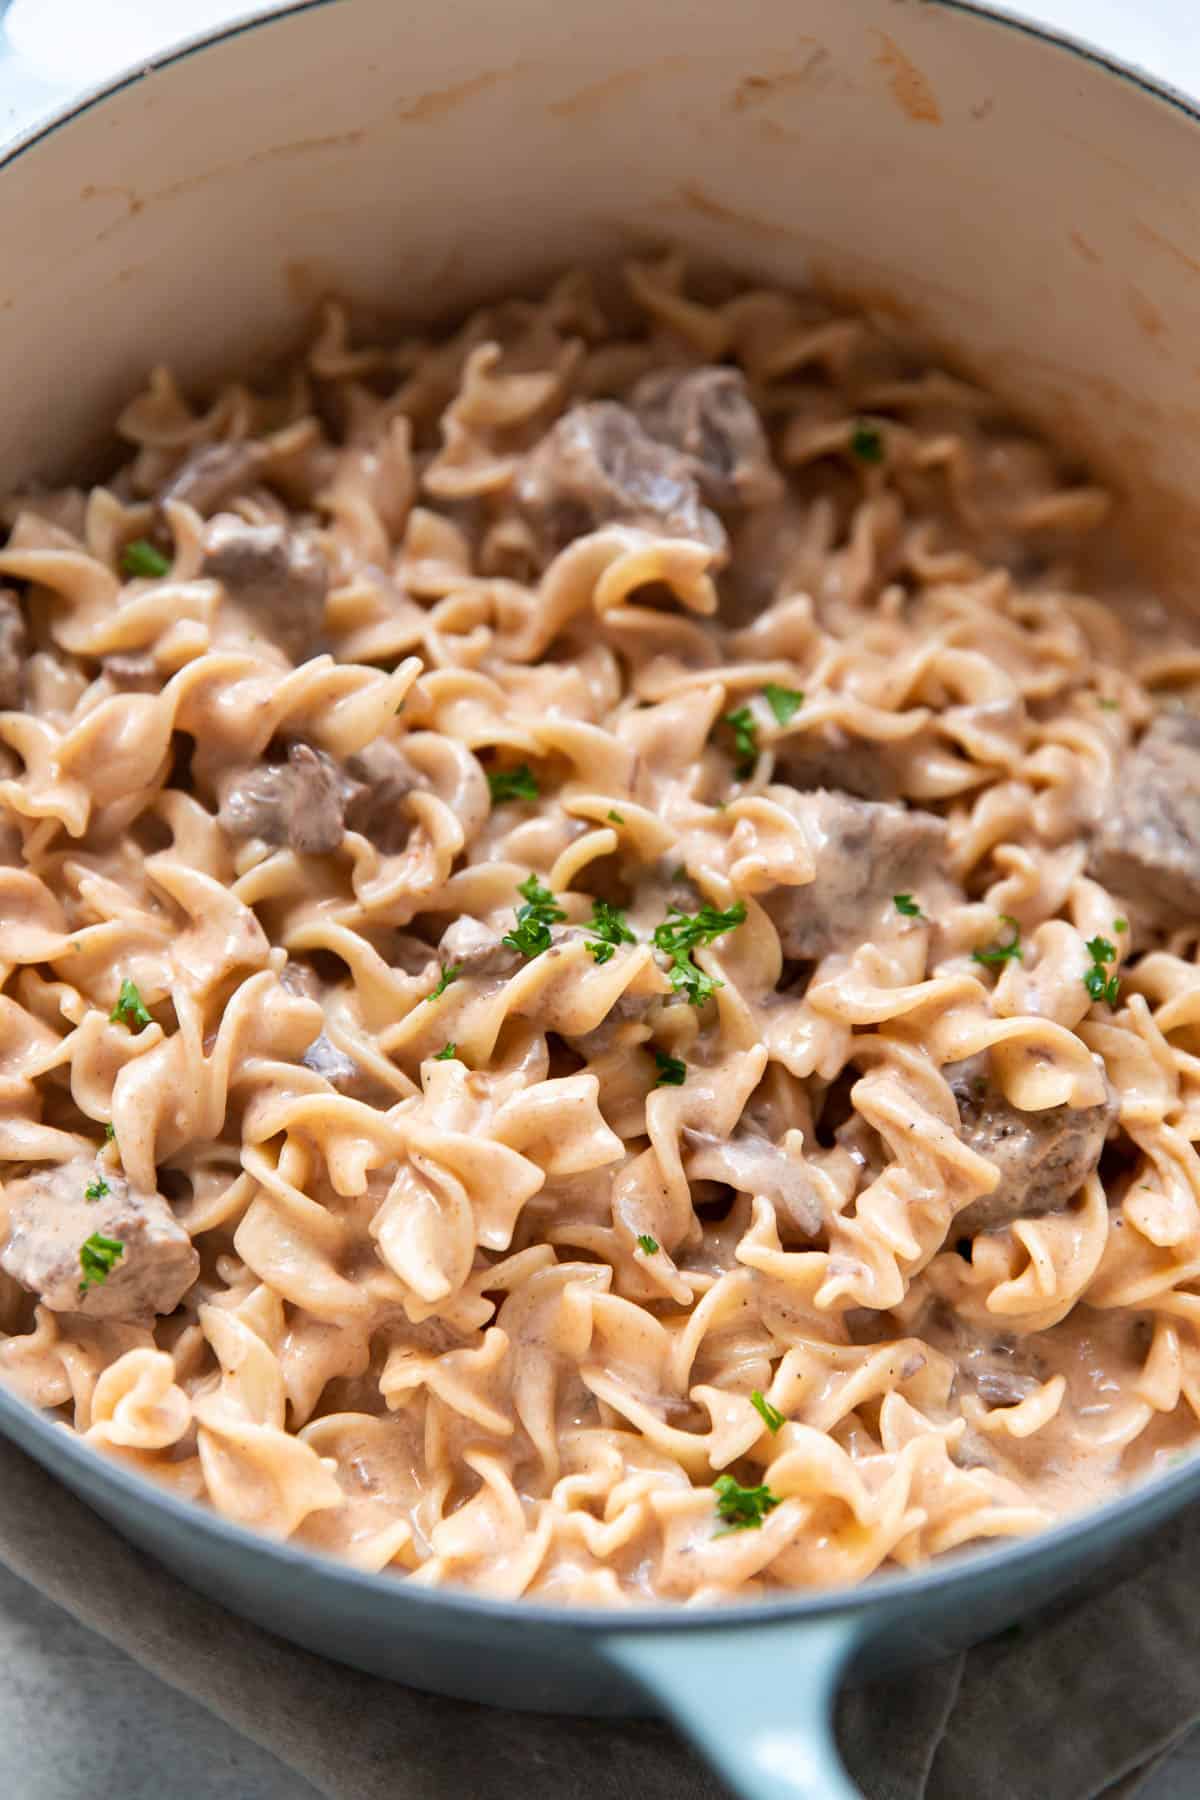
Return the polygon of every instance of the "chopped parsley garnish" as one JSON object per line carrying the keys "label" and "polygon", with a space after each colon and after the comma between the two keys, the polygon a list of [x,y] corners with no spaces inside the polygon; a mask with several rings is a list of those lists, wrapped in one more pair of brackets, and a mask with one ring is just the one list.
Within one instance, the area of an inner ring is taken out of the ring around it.
{"label": "chopped parsley garnish", "polygon": [[893,896],[893,902],[897,912],[906,917],[913,918],[920,918],[924,916],[919,905],[910,893],[898,893]]}
{"label": "chopped parsley garnish", "polygon": [[1119,934],[1124,933],[1128,931],[1128,920],[1123,917],[1118,917],[1113,920],[1113,929]]}
{"label": "chopped parsley garnish", "polygon": [[526,903],[516,910],[515,929],[504,936],[502,942],[532,960],[549,948],[552,942],[550,926],[565,919],[567,914],[558,904],[552,892],[541,884],[536,874],[532,874],[518,888]]}
{"label": "chopped parsley garnish", "polygon": [[802,691],[792,689],[773,683],[767,683],[762,691],[778,723],[785,727],[804,703],[805,696]]}
{"label": "chopped parsley garnish", "polygon": [[671,879],[673,883],[685,883],[689,881],[688,871],[685,864],[681,863],[676,866],[672,872]]}
{"label": "chopped parsley garnish", "polygon": [[786,1421],[784,1415],[768,1401],[759,1390],[752,1390],[750,1397],[751,1403],[762,1418],[769,1430],[773,1433],[778,1432]]}
{"label": "chopped parsley garnish", "polygon": [[1120,981],[1117,973],[1108,974],[1104,965],[1116,960],[1117,950],[1110,940],[1098,935],[1086,941],[1085,947],[1092,960],[1092,966],[1085,972],[1083,979],[1086,990],[1093,1001],[1104,1000],[1111,1006],[1116,1004],[1120,991]]}
{"label": "chopped parsley garnish", "polygon": [[747,776],[752,772],[758,756],[757,725],[748,706],[744,706],[724,716],[724,722],[733,730],[736,759],[736,772],[739,778]]}
{"label": "chopped parsley garnish", "polygon": [[603,964],[611,959],[617,946],[623,943],[636,943],[637,939],[620,909],[601,899],[593,901],[593,915],[586,928],[596,935],[588,944],[588,948],[596,963]]}
{"label": "chopped parsley garnish", "polygon": [[447,1042],[442,1049],[434,1054],[433,1060],[453,1060],[457,1055],[457,1045],[453,1042]]}
{"label": "chopped parsley garnish", "polygon": [[720,911],[706,903],[696,915],[689,915],[673,906],[666,919],[655,929],[653,943],[672,960],[667,976],[673,988],[695,1006],[702,1006],[723,983],[718,979],[707,975],[694,964],[691,952],[699,944],[709,944],[743,922],[746,916],[745,903],[738,902],[726,911]]}
{"label": "chopped parsley garnish", "polygon": [[139,538],[128,543],[121,552],[120,565],[122,574],[128,577],[158,578],[168,574],[170,562],[157,548],[144,538]]}
{"label": "chopped parsley garnish", "polygon": [[659,1250],[659,1243],[649,1234],[641,1234],[636,1238],[637,1246],[647,1255],[656,1255]]}
{"label": "chopped parsley garnish", "polygon": [[110,1193],[109,1185],[102,1177],[98,1176],[86,1186],[84,1193],[85,1199],[90,1202],[98,1201]]}
{"label": "chopped parsley garnish", "polygon": [[654,1053],[658,1073],[655,1086],[682,1086],[686,1079],[686,1064],[682,1060],[657,1050]]}
{"label": "chopped parsley garnish", "polygon": [[708,975],[693,963],[690,952],[684,951],[674,956],[668,975],[672,988],[695,1007],[702,1007],[724,983],[719,979]]}
{"label": "chopped parsley garnish", "polygon": [[710,944],[745,921],[746,909],[744,902],[737,902],[723,912],[706,902],[695,915],[690,915],[675,907],[671,908],[667,918],[654,930],[654,942],[656,947],[670,954],[690,949],[699,944]]}
{"label": "chopped parsley garnish", "polygon": [[1000,915],[1000,924],[1011,927],[1011,936],[1007,942],[998,942],[973,950],[972,958],[983,965],[999,965],[1010,960],[1023,961],[1023,955],[1020,942],[1020,929],[1018,921],[1009,915]]}
{"label": "chopped parsley garnish", "polygon": [[105,1123],[104,1130],[104,1137],[107,1142],[111,1142],[115,1141],[115,1128],[112,1122],[110,1121]]}
{"label": "chopped parsley garnish", "polygon": [[92,1287],[106,1281],[117,1261],[123,1256],[125,1247],[122,1241],[94,1232],[82,1245],[79,1254],[82,1276],[78,1291],[81,1297]]}
{"label": "chopped parsley garnish", "polygon": [[123,1023],[130,1029],[140,1030],[152,1023],[151,1015],[145,1006],[137,986],[129,977],[122,979],[117,1002],[110,1015],[110,1021]]}
{"label": "chopped parsley garnish", "polygon": [[610,809],[607,815],[607,819],[615,824],[622,825],[626,822],[624,816],[615,809]]}
{"label": "chopped parsley garnish", "polygon": [[861,420],[856,423],[850,441],[850,447],[854,455],[863,463],[874,465],[880,464],[884,459],[885,447],[882,433],[878,426],[866,420]]}
{"label": "chopped parsley garnish", "polygon": [[463,964],[446,966],[443,970],[436,986],[426,998],[430,1000],[438,998],[462,974]]}
{"label": "chopped parsley garnish", "polygon": [[499,803],[511,800],[534,801],[539,797],[538,783],[527,763],[521,763],[515,769],[488,773],[487,779],[493,802]]}
{"label": "chopped parsley garnish", "polygon": [[1108,698],[1100,698],[1097,703],[1102,709],[1115,711],[1119,709],[1119,703],[1117,700]]}
{"label": "chopped parsley garnish", "polygon": [[723,1474],[714,1481],[713,1488],[717,1512],[723,1523],[724,1531],[718,1535],[737,1530],[760,1528],[767,1514],[781,1503],[766,1485],[743,1487],[731,1475]]}

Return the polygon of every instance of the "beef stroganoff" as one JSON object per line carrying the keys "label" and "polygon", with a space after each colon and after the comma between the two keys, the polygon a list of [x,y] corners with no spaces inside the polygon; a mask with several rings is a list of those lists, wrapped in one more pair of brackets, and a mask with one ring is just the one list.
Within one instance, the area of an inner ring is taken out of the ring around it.
{"label": "beef stroganoff", "polygon": [[1,1062],[0,1375],[104,1453],[239,1522],[427,1584],[586,1603],[717,1600],[854,1580],[979,1541],[1029,1532],[1165,1463],[1195,1439],[1200,1253],[1200,655],[1112,544],[1108,496],[980,390],[923,362],[878,323],[801,296],[689,283],[675,257],[478,312],[453,335],[364,348],[335,308],[287,378],[194,407],[161,371],[118,422],[133,456],[107,485],[13,497],[0,564]]}

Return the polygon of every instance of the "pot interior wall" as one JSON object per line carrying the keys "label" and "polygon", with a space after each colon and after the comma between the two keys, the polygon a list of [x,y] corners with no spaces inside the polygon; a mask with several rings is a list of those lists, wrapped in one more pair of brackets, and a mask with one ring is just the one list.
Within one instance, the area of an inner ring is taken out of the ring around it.
{"label": "pot interior wall", "polygon": [[1017,28],[947,6],[884,0],[756,0],[697,11],[689,0],[578,10],[539,0],[455,0],[410,16],[399,33],[389,0],[343,0],[304,8],[175,59],[75,116],[5,164],[0,182],[0,377],[5,397],[0,486],[77,467],[154,360],[169,360],[191,384],[258,361],[303,336],[318,297],[333,290],[398,323],[449,313],[480,297],[514,290],[566,263],[674,244],[764,278],[822,285],[893,314],[1100,461],[1153,527],[1168,507],[1172,531],[1153,534],[1189,570],[1200,547],[1200,518],[1186,497],[1200,485],[1200,126],[1185,110],[1086,58]]}

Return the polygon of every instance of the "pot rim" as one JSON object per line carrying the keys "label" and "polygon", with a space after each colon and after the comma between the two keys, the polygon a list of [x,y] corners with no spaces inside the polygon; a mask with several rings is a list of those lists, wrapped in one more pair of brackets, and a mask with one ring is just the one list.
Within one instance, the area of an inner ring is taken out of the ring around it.
{"label": "pot rim", "polygon": [[[1042,1563],[1054,1564],[1067,1544],[1082,1552],[1104,1538],[1116,1545],[1137,1531],[1137,1514],[1178,1510],[1189,1497],[1200,1497],[1200,1449],[1180,1466],[1144,1479],[1126,1492],[1029,1536],[969,1546],[915,1569],[884,1569],[856,1585],[799,1591],[719,1606],[633,1605],[627,1609],[566,1606],[533,1599],[498,1599],[460,1587],[425,1588],[392,1573],[363,1571],[340,1559],[256,1532],[175,1494],[108,1458],[9,1389],[0,1384],[0,1431],[24,1450],[25,1438],[41,1439],[49,1454],[49,1473],[61,1455],[78,1466],[87,1489],[98,1483],[120,1494],[128,1523],[150,1502],[178,1526],[239,1551],[251,1550],[293,1577],[310,1572],[367,1595],[389,1596],[400,1605],[526,1628],[552,1626],[568,1633],[610,1635],[643,1632],[680,1634],[720,1626],[732,1630],[853,1613],[906,1606],[981,1575],[1018,1577]],[[163,69],[221,43],[343,0],[291,0],[288,4],[247,12],[221,26],[198,32],[59,104],[19,132],[0,157],[0,173],[77,118]],[[1072,55],[1200,124],[1200,101],[1076,35],[982,0],[922,0],[923,4],[1003,28]]]}

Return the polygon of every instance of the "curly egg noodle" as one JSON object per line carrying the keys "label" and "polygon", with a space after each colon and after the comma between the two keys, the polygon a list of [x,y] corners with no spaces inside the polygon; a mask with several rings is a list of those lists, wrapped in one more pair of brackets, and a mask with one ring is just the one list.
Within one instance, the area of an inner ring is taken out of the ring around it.
{"label": "curly egg noodle", "polygon": [[0,731],[0,1375],[120,1463],[238,1522],[426,1585],[582,1603],[707,1602],[834,1583],[1041,1527],[1190,1447],[1200,1406],[1200,978],[1196,925],[1107,876],[1095,847],[1129,795],[1140,740],[1200,692],[1200,655],[1112,546],[1107,496],[978,389],[919,360],[876,322],[778,292],[691,283],[674,257],[475,313],[454,335],[360,348],[332,307],[304,360],[262,391],[231,384],[198,411],[161,370],[118,422],[133,456],[107,486],[24,493],[6,504]]}

